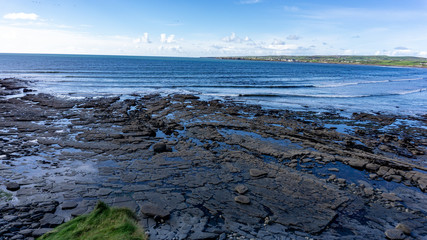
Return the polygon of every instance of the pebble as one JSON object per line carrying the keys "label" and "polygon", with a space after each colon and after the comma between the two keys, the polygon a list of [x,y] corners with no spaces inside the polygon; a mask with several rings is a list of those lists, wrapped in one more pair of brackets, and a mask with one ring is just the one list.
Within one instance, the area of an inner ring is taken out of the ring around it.
{"label": "pebble", "polygon": [[397,196],[395,195],[397,194],[391,193],[382,193],[381,196],[387,200],[394,202],[395,201],[401,201],[402,199]]}
{"label": "pebble", "polygon": [[61,209],[64,210],[73,209],[78,206],[77,205],[77,203],[76,202],[68,201],[69,202],[65,202],[61,205]]}
{"label": "pebble", "polygon": [[369,174],[369,178],[371,179],[375,179],[379,176],[376,174]]}
{"label": "pebble", "polygon": [[33,237],[39,237],[52,230],[54,229],[51,228],[39,228],[41,229],[37,229],[32,232]]}
{"label": "pebble", "polygon": [[160,217],[161,219],[165,219],[169,217],[170,213],[170,212],[163,208],[155,204],[151,203],[142,203],[144,204],[140,205],[141,212],[147,216],[152,217]]}
{"label": "pebble", "polygon": [[399,223],[396,227],[396,229],[398,229],[402,231],[404,233],[408,235],[411,235],[412,230],[407,224],[403,223]]}
{"label": "pebble", "polygon": [[6,185],[6,189],[10,191],[16,191],[20,189],[20,185],[18,183],[14,182],[12,182],[4,184]]}
{"label": "pebble", "polygon": [[329,176],[328,181],[334,181],[336,179],[336,175],[334,174],[333,174]]}
{"label": "pebble", "polygon": [[246,196],[240,195],[238,196],[237,196],[233,199],[238,203],[244,204],[248,204],[250,203],[250,199]]}
{"label": "pebble", "polygon": [[243,194],[247,192],[248,190],[248,189],[245,185],[239,184],[241,185],[237,185],[235,188],[235,189],[239,194]]}
{"label": "pebble", "polygon": [[365,189],[363,190],[366,196],[372,196],[374,193],[374,189],[370,187],[365,187],[367,188],[363,188]]}
{"label": "pebble", "polygon": [[338,178],[337,181],[339,184],[346,184],[346,179],[342,178]]}
{"label": "pebble", "polygon": [[255,169],[250,169],[250,171],[249,171],[251,176],[254,177],[263,177],[267,175],[267,172],[263,170]]}
{"label": "pebble", "polygon": [[339,169],[337,168],[328,168],[328,171],[339,172]]}
{"label": "pebble", "polygon": [[388,239],[393,240],[400,240],[405,238],[405,234],[399,229],[389,229],[385,231],[385,234]]}
{"label": "pebble", "polygon": [[157,153],[166,152],[167,150],[167,145],[164,143],[157,143],[153,145],[153,151]]}

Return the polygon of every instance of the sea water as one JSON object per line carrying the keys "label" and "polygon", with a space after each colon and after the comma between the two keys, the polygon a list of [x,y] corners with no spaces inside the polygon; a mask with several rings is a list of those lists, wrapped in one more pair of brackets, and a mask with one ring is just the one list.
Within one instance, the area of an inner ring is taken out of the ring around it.
{"label": "sea water", "polygon": [[0,78],[14,77],[34,81],[36,91],[64,97],[76,97],[145,94],[159,93],[165,95],[176,93],[196,94],[204,99],[229,99],[251,104],[259,104],[264,107],[297,110],[304,109],[318,111],[340,110],[346,112],[380,112],[410,115],[427,114],[427,69],[394,67],[325,64],[224,60],[205,58],[142,57],[134,56],[55,55],[39,54],[0,54]]}

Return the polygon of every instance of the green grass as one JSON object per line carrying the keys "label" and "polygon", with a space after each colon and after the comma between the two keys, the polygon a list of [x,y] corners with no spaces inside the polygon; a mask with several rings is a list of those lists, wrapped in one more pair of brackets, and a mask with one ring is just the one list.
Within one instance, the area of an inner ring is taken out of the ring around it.
{"label": "green grass", "polygon": [[319,63],[351,64],[364,65],[372,65],[391,66],[414,67],[422,67],[427,68],[427,58],[413,57],[380,56],[347,56],[341,55],[319,56],[293,56],[278,55],[274,56],[253,56],[231,57],[218,57],[221,59],[249,60],[264,61],[275,61],[296,62]]}
{"label": "green grass", "polygon": [[38,240],[116,240],[120,240],[124,239],[129,240],[135,240],[148,239],[140,226],[139,228],[135,215],[131,210],[124,208],[111,208],[102,202],[98,202],[97,206],[91,213],[77,217],[74,219],[57,227],[52,231],[38,238]]}
{"label": "green grass", "polygon": [[12,200],[12,194],[0,190],[0,202],[7,202],[11,200]]}

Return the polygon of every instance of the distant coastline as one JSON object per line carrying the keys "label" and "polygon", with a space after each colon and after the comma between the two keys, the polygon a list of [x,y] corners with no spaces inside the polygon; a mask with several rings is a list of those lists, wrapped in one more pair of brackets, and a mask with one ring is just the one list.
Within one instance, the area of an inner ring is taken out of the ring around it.
{"label": "distant coastline", "polygon": [[338,64],[366,65],[383,66],[411,67],[427,68],[427,58],[415,57],[406,57],[384,56],[363,56],[341,55],[298,56],[279,55],[273,56],[247,56],[225,57],[215,57],[215,59],[234,60],[266,61],[289,62],[315,63]]}

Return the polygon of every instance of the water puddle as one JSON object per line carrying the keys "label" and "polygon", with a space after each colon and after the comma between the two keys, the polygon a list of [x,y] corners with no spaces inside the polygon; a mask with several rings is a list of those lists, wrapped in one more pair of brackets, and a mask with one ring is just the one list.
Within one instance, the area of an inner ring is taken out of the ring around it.
{"label": "water puddle", "polygon": [[324,124],[324,127],[327,128],[331,128],[340,133],[344,134],[348,134],[354,132],[354,126],[349,126],[345,124]]}

